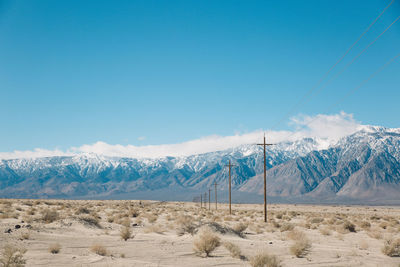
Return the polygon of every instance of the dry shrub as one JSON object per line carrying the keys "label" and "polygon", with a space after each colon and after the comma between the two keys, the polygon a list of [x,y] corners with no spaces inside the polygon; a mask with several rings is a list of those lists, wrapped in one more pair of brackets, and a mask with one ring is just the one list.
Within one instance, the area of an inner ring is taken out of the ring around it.
{"label": "dry shrub", "polygon": [[140,213],[139,210],[135,209],[130,209],[129,214],[130,216],[134,218],[138,217]]}
{"label": "dry shrub", "polygon": [[75,214],[79,215],[82,214],[90,214],[91,211],[87,208],[85,207],[81,207],[79,208],[78,208]]}
{"label": "dry shrub", "polygon": [[359,226],[364,229],[368,229],[372,226],[371,225],[368,221],[361,221],[359,225]]}
{"label": "dry shrub", "polygon": [[188,215],[183,215],[185,216],[180,216],[177,220],[177,233],[178,235],[182,235],[186,233],[188,233],[192,235],[194,234],[196,227],[196,226],[193,222],[194,218]]}
{"label": "dry shrub", "polygon": [[239,234],[241,234],[247,229],[248,225],[249,224],[242,223],[238,223],[240,224],[236,224],[233,228],[233,230]]}
{"label": "dry shrub", "polygon": [[55,243],[55,244],[50,245],[48,250],[49,250],[50,253],[54,254],[58,254],[60,252],[61,248],[60,244],[59,243]]}
{"label": "dry shrub", "polygon": [[290,231],[294,229],[294,225],[290,223],[286,222],[282,224],[280,228],[281,233],[282,232],[286,231]]}
{"label": "dry shrub", "polygon": [[310,222],[314,224],[318,224],[324,221],[324,218],[316,217],[317,218],[312,218]]}
{"label": "dry shrub", "polygon": [[202,255],[204,252],[207,258],[213,250],[214,251],[219,245],[220,247],[220,238],[213,232],[208,228],[203,228],[197,236],[195,240],[194,241],[194,248],[193,248],[196,253]]}
{"label": "dry shrub", "polygon": [[382,233],[379,229],[375,228],[373,229],[372,229],[368,231],[367,230],[367,235],[372,238],[377,239],[378,239],[378,240],[383,238],[383,234]]}
{"label": "dry shrub", "polygon": [[306,237],[305,233],[295,229],[296,230],[293,230],[287,233],[286,236],[290,239],[295,241],[299,240],[303,240],[307,238]]}
{"label": "dry shrub", "polygon": [[400,257],[400,238],[399,238],[395,240],[389,240],[385,241],[384,246],[382,249],[383,254],[384,254],[391,257]]}
{"label": "dry shrub", "polygon": [[40,219],[46,223],[50,223],[56,221],[59,217],[59,215],[57,211],[48,209],[45,209],[42,213],[42,218]]}
{"label": "dry shrub", "polygon": [[119,223],[120,224],[123,226],[128,227],[130,227],[130,223],[131,223],[129,218],[126,217],[126,218],[121,219]]}
{"label": "dry shrub", "polygon": [[156,222],[156,221],[158,218],[159,217],[153,214],[154,215],[149,214],[151,215],[147,215],[146,217],[149,223],[153,223]]}
{"label": "dry shrub", "polygon": [[83,223],[88,225],[98,227],[96,228],[101,228],[100,224],[99,223],[99,219],[97,217],[90,215],[82,215],[78,217],[79,220],[83,222]]}
{"label": "dry shrub", "polygon": [[111,215],[107,217],[107,222],[112,223],[113,223],[115,219],[113,215]]}
{"label": "dry shrub", "polygon": [[230,242],[227,241],[223,243],[223,246],[229,251],[231,256],[234,258],[236,258],[244,260],[246,259],[245,256],[243,256],[241,251],[239,247],[239,246],[236,245]]}
{"label": "dry shrub", "polygon": [[31,208],[27,210],[26,213],[28,215],[35,215],[36,209],[35,208]]}
{"label": "dry shrub", "polygon": [[297,257],[301,258],[307,255],[308,254],[311,247],[311,243],[304,233],[299,231],[294,230],[290,232],[289,232],[287,236],[291,239],[295,241],[295,242],[290,248],[290,252]]}
{"label": "dry shrub", "polygon": [[347,221],[344,221],[343,225],[343,229],[350,232],[356,232],[355,225],[349,221],[345,220]]}
{"label": "dry shrub", "polygon": [[20,238],[22,240],[28,240],[30,237],[30,232],[28,231],[23,231],[22,233],[21,231]]}
{"label": "dry shrub", "polygon": [[270,255],[265,251],[261,251],[263,252],[260,252],[250,258],[250,265],[253,267],[277,267],[281,266],[279,261],[276,256]]}
{"label": "dry shrub", "polygon": [[98,244],[93,244],[95,245],[92,245],[90,249],[92,252],[97,254],[101,256],[106,256],[108,253],[107,249],[102,245]]}
{"label": "dry shrub", "polygon": [[322,228],[319,230],[322,235],[326,235],[327,236],[331,235],[331,231],[327,228],[325,227],[323,228]]}
{"label": "dry shrub", "polygon": [[271,220],[271,222],[274,228],[280,228],[281,226],[279,223],[274,220]]}
{"label": "dry shrub", "polygon": [[147,226],[143,229],[144,233],[150,233],[154,232],[155,233],[162,234],[165,230],[159,225],[151,225]]}
{"label": "dry shrub", "polygon": [[330,225],[334,225],[336,223],[336,219],[335,218],[331,218],[327,220],[326,223],[326,224]]}
{"label": "dry shrub", "polygon": [[389,224],[386,222],[382,222],[378,225],[383,229],[387,229],[387,228]]}
{"label": "dry shrub", "polygon": [[123,240],[126,241],[130,238],[132,237],[132,233],[129,227],[123,227],[120,231],[120,235]]}
{"label": "dry shrub", "polygon": [[11,245],[5,245],[1,254],[0,263],[2,266],[7,267],[20,267],[25,266],[26,261],[23,257],[26,251],[26,249],[15,247]]}

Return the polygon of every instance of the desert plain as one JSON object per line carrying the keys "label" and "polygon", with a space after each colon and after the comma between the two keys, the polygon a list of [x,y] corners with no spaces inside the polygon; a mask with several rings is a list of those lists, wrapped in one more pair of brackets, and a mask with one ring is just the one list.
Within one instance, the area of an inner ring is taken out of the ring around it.
{"label": "desert plain", "polygon": [[268,222],[264,223],[263,204],[232,204],[232,215],[227,204],[207,203],[200,208],[200,203],[186,202],[165,202],[130,200],[56,200],[0,199],[0,266],[178,266],[377,266],[400,267],[400,207],[347,206],[268,204]]}

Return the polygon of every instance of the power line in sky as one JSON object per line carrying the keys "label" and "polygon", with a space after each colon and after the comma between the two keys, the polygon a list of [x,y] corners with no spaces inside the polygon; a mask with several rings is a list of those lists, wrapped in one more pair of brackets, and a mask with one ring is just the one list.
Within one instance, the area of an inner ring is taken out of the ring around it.
{"label": "power line in sky", "polygon": [[[314,92],[327,77],[332,71],[345,57],[352,49],[362,38],[372,27],[386,11],[396,0],[392,0],[382,11],[373,21],[363,32],[356,40],[346,51],[329,69],[315,85],[305,93],[297,103],[287,112],[284,115],[278,122],[271,127],[271,129],[275,129],[292,114],[296,111],[301,104]],[[346,69],[374,43],[400,18],[397,18],[393,23],[372,42],[358,55],[352,60],[351,64],[349,64],[344,68]],[[334,77],[337,78],[338,75]]]}
{"label": "power line in sky", "polygon": [[[351,95],[358,90],[368,82],[392,63],[398,58],[400,57],[400,53],[395,56],[389,60],[383,65],[365,79],[359,84],[355,87],[348,91],[347,94],[331,105],[327,108],[327,112],[329,112],[329,111],[343,102]],[[305,128],[305,127],[310,125],[310,124],[318,119],[318,117],[315,117],[307,123],[304,124],[299,127],[300,129]],[[294,132],[290,134],[285,138],[283,139],[288,139],[296,134],[298,132]]]}
{"label": "power line in sky", "polygon": [[373,45],[379,38],[395,24],[400,18],[400,16],[399,16],[380,34],[371,42],[358,54],[339,72],[333,77],[325,83],[325,85],[317,90],[316,93],[317,94],[319,93],[335,80],[346,70],[364,53],[365,53],[367,49]]}

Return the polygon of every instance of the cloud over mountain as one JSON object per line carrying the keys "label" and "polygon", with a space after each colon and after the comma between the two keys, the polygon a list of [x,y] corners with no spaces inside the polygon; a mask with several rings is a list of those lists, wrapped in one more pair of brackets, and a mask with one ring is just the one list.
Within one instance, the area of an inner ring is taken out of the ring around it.
{"label": "cloud over mountain", "polygon": [[[148,145],[143,146],[111,144],[101,141],[91,144],[87,144],[77,147],[72,147],[66,151],[58,150],[50,150],[37,148],[32,151],[24,151],[0,152],[0,159],[25,158],[33,158],[75,155],[81,153],[93,153],[106,156],[140,158],[158,158],[168,156],[186,156],[210,152],[223,150],[236,147],[245,144],[254,144],[260,141],[265,130],[261,130],[229,136],[212,135],[176,144]],[[314,116],[310,116],[300,115],[292,118],[289,125],[295,130],[289,131],[274,131],[266,130],[265,132],[270,142],[279,143],[277,142],[299,140],[303,138],[310,137],[318,139],[320,144],[320,148],[326,148],[331,144],[340,138],[355,132],[361,129],[365,126],[355,120],[351,114],[343,112],[338,114],[328,115],[321,114]]]}

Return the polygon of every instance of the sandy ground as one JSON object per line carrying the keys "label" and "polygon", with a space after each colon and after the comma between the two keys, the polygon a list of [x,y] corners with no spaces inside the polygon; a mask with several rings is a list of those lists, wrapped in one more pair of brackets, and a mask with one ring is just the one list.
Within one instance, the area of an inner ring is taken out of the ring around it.
{"label": "sandy ground", "polygon": [[[258,253],[275,256],[281,266],[400,266],[400,257],[390,257],[381,252],[386,241],[400,239],[400,207],[329,206],[299,205],[269,205],[269,223],[263,223],[262,205],[247,204],[233,205],[233,213],[229,216],[228,205],[220,204],[216,212],[214,203],[208,208],[200,209],[199,204],[191,203],[136,201],[76,201],[54,200],[0,200],[0,243],[2,247],[8,244],[16,248],[25,248],[26,252],[23,256],[28,266],[251,266],[251,259]],[[214,250],[209,257],[194,251],[194,240],[198,239],[201,232],[207,226],[221,239],[221,245]],[[302,239],[306,239],[310,247],[298,258],[290,248]],[[240,247],[242,259],[233,257],[223,243],[228,241]],[[126,228],[132,232],[132,237],[125,241],[120,237],[120,231]],[[92,248],[95,244],[106,249],[106,255],[97,255]],[[59,252],[53,255],[48,248],[56,244],[60,246]],[[187,228],[193,233],[184,232]],[[350,223],[354,228],[346,227]]]}

